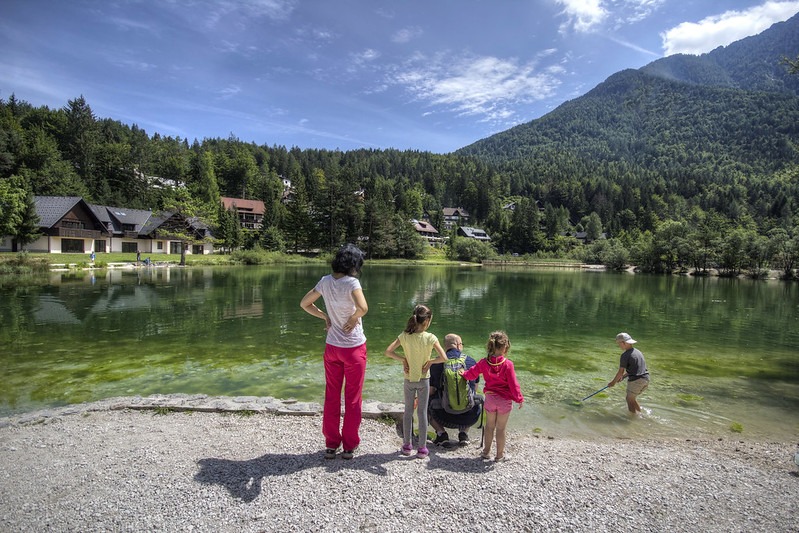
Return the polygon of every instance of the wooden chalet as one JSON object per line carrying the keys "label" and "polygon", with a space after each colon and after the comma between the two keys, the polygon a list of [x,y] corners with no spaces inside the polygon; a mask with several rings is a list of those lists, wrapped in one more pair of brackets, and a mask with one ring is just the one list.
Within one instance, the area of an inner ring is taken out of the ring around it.
{"label": "wooden chalet", "polygon": [[265,205],[263,201],[259,200],[253,200],[225,197],[221,197],[221,203],[226,210],[235,209],[238,215],[239,221],[242,228],[258,230],[262,228],[265,211]]}

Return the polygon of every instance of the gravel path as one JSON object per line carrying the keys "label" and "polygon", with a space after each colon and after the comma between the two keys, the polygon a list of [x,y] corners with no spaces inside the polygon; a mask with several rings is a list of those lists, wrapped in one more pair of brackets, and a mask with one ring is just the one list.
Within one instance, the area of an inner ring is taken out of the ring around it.
{"label": "gravel path", "polygon": [[362,445],[352,461],[323,459],[320,416],[243,415],[200,412],[172,412],[160,415],[153,411],[105,410],[51,418],[42,423],[0,425],[0,532],[189,531],[214,532],[305,531],[678,531],[695,532],[799,531],[799,477],[793,460],[797,442],[770,443],[733,440],[672,440],[666,441],[594,440],[587,442],[516,433],[509,436],[508,453],[512,460],[499,464],[479,460],[479,432],[472,429],[473,445],[448,449],[432,447],[428,460],[401,457],[397,452],[401,442],[392,425],[376,420],[363,421]]}

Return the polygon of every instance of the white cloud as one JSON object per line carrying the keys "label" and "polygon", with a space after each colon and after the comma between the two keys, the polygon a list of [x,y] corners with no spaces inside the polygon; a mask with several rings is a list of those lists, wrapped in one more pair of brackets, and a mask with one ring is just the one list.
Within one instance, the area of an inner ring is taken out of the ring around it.
{"label": "white cloud", "polygon": [[784,2],[768,1],[763,4],[744,11],[728,11],[719,15],[708,17],[696,23],[692,22],[684,22],[673,28],[661,33],[665,55],[670,55],[678,53],[695,54],[702,54],[746,37],[760,33],[775,23],[789,18],[799,11],[799,1],[790,1]]}
{"label": "white cloud", "polygon": [[515,120],[515,106],[551,97],[561,81],[555,76],[559,70],[537,72],[533,64],[520,64],[516,61],[485,56],[455,60],[443,60],[433,61],[417,58],[419,65],[394,74],[393,82],[403,86],[419,100],[426,101],[431,105],[441,106],[462,116],[478,116],[482,121],[506,124]]}
{"label": "white cloud", "polygon": [[564,8],[562,14],[566,15],[568,20],[560,25],[560,32],[566,32],[570,27],[579,32],[586,32],[599,25],[607,18],[608,12],[603,6],[602,0],[555,0]]}
{"label": "white cloud", "polygon": [[403,44],[408,42],[422,34],[421,28],[417,27],[410,27],[399,30],[392,36],[391,40],[396,43]]}
{"label": "white cloud", "polygon": [[639,22],[648,18],[665,3],[665,0],[617,0],[618,8],[614,9],[615,15],[625,23],[628,24]]}
{"label": "white cloud", "polygon": [[241,88],[236,85],[230,85],[219,92],[219,97],[224,100],[228,100],[241,92]]}
{"label": "white cloud", "polygon": [[351,56],[356,66],[361,66],[367,63],[373,62],[381,56],[380,52],[373,49],[367,49],[360,52],[351,54]]}

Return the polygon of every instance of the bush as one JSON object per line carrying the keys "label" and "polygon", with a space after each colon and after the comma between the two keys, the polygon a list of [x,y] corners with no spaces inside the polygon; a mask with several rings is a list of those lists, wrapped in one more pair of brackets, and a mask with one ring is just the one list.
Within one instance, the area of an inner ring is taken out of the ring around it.
{"label": "bush", "polygon": [[8,274],[19,274],[40,273],[49,271],[50,266],[48,258],[39,256],[35,257],[31,257],[28,253],[23,251],[18,253],[4,254],[0,260],[0,272]]}
{"label": "bush", "polygon": [[612,239],[603,250],[599,254],[599,258],[603,265],[610,269],[617,270],[624,270],[629,263],[630,255],[628,251],[622,244]]}
{"label": "bush", "polygon": [[472,262],[480,262],[497,257],[497,252],[490,243],[468,238],[456,238],[451,241],[448,253],[449,259]]}

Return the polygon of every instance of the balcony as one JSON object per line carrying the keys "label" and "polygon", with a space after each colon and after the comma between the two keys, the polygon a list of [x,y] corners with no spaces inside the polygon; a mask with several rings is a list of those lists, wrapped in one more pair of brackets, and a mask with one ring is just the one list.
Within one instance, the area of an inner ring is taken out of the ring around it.
{"label": "balcony", "polygon": [[59,237],[76,238],[85,238],[98,239],[102,237],[102,232],[98,230],[93,230],[74,228],[56,228],[57,230],[55,236]]}

